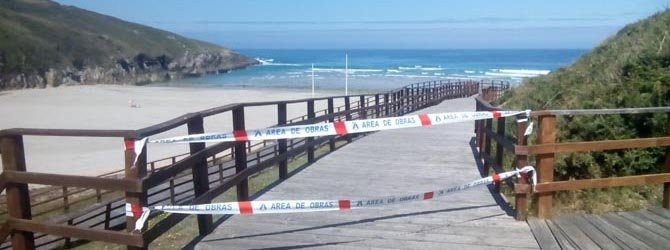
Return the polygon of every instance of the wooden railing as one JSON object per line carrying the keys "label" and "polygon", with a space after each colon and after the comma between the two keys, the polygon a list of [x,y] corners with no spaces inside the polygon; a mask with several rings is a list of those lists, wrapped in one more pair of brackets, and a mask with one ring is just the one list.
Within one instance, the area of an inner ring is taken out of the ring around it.
{"label": "wooden railing", "polygon": [[[505,118],[497,118],[495,132],[493,128],[493,120],[479,121],[475,125],[477,145],[487,173],[490,166],[497,172],[503,171],[503,155],[505,150],[514,154],[514,166],[518,168],[527,165],[529,156],[534,156],[536,160],[535,167],[538,172],[538,182],[534,189],[534,203],[539,218],[548,218],[552,216],[553,198],[554,193],[558,191],[627,186],[663,184],[663,208],[670,208],[670,149],[666,148],[665,160],[662,173],[616,177],[558,181],[554,180],[554,156],[558,153],[582,152],[670,146],[670,107],[653,107],[649,108],[593,109],[585,110],[551,110],[535,111],[531,112],[531,118],[537,119],[537,141],[531,146],[523,135],[529,121],[516,121],[516,139],[505,134]],[[646,113],[668,113],[668,137],[641,138],[631,139],[556,143],[556,116],[563,116],[631,114],[643,114]],[[527,214],[526,199],[531,188],[528,184],[527,176],[522,176],[516,184],[509,182],[510,187],[515,191],[515,205],[517,213],[516,218],[520,220],[525,219]],[[476,98],[477,102],[477,110],[489,111],[502,110],[498,107],[494,107],[486,100],[480,96]],[[495,156],[491,156],[492,139],[495,143]],[[515,119],[523,119],[525,115],[520,115]]]}
{"label": "wooden railing", "polygon": [[[133,150],[124,150],[125,170],[97,177],[27,172],[23,144],[23,136],[96,137],[116,137],[127,141],[151,136],[183,126],[187,127],[189,135],[204,132],[204,118],[227,113],[231,114],[233,129],[240,130],[245,129],[245,107],[275,106],[277,110],[277,125],[294,124],[307,124],[345,120],[402,115],[440,102],[446,99],[475,95],[481,86],[494,87],[500,83],[465,80],[452,80],[417,83],[384,93],[349,96],[337,96],[286,101],[243,103],[227,105],[188,114],[148,127],[136,130],[21,129],[9,129],[0,131],[0,148],[3,164],[3,172],[0,176],[0,186],[6,190],[7,220],[0,229],[0,237],[5,232],[12,235],[11,246],[15,249],[30,249],[63,240],[67,243],[73,238],[122,244],[132,248],[144,248],[165,232],[179,223],[186,215],[170,214],[154,222],[142,232],[132,232],[136,218],[123,216],[125,203],[141,206],[160,204],[185,204],[206,203],[235,186],[237,200],[250,200],[248,177],[270,167],[277,166],[280,180],[288,178],[288,161],[304,154],[310,164],[316,160],[315,154],[316,148],[325,147],[332,151],[336,149],[336,141],[352,141],[353,135],[331,136],[251,144],[243,142],[224,142],[207,146],[203,143],[193,143],[189,145],[190,152],[147,163],[148,145],[137,157],[137,162],[133,165],[136,156]],[[62,190],[63,195],[55,198],[67,205],[74,190],[88,190],[97,194],[96,203],[46,220],[37,220],[33,218],[32,190],[28,190],[28,184],[53,186]],[[197,215],[199,232],[202,236],[212,230],[212,217],[208,215]],[[289,104],[301,104],[305,106],[306,114],[295,119],[287,120],[287,108]],[[326,102],[327,109],[315,110],[315,102]],[[342,100],[345,104],[341,107],[334,107],[335,100]],[[119,194],[115,197],[105,198],[100,195],[106,193]],[[36,244],[35,238],[46,238],[41,242]],[[126,232],[114,231],[126,227]],[[59,237],[46,239],[48,235]]]}

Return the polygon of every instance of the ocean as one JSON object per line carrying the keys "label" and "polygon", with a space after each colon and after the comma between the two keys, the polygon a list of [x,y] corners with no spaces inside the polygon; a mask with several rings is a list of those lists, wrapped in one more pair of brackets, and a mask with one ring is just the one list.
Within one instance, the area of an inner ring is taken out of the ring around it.
{"label": "ocean", "polygon": [[496,79],[507,80],[514,84],[521,82],[524,78],[547,74],[552,71],[569,65],[587,50],[576,49],[516,49],[412,50],[280,50],[258,49],[243,49],[236,51],[261,60],[262,64],[222,74],[206,75],[202,77],[179,80],[166,84],[211,87],[293,88],[311,88],[312,78],[312,63],[314,67],[314,80],[316,89],[345,89],[345,53],[348,59],[348,89],[353,90],[388,90],[416,82],[461,78],[480,79]]}

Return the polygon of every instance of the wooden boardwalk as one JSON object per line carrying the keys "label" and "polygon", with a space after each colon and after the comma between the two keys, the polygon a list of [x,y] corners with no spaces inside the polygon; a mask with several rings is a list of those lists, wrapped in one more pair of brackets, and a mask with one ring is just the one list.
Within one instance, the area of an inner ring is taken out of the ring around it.
{"label": "wooden boardwalk", "polygon": [[613,213],[601,215],[593,215],[581,214],[560,216],[549,220],[531,219],[528,222],[540,246],[545,249],[670,249],[670,213],[667,209],[659,208],[653,208],[647,210]]}
{"label": "wooden boardwalk", "polygon": [[[479,187],[433,200],[372,209],[298,214],[233,216],[221,224],[211,233],[196,244],[195,249],[257,249],[262,248],[373,249],[515,249],[537,249],[538,245],[526,223],[515,221],[503,200],[489,191],[486,187]],[[460,184],[480,177],[470,144],[473,134],[473,121],[457,124],[379,132],[365,137],[332,153],[260,196],[256,200],[295,199],[353,199],[422,192]],[[476,103],[470,97],[445,101],[421,112],[473,111]]]}

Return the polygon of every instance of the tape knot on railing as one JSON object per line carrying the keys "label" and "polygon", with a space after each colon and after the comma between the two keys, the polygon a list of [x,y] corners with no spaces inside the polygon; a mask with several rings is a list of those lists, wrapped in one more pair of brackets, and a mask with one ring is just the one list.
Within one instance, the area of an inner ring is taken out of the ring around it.
{"label": "tape knot on railing", "polygon": [[[532,172],[532,187],[534,191],[534,189],[537,183],[537,173],[533,166],[526,166],[524,167],[516,170],[519,174],[523,173],[525,174],[529,174],[527,173]],[[522,176],[518,175],[516,176],[520,177]]]}
{"label": "tape knot on railing", "polygon": [[517,123],[527,122],[530,121],[527,126],[524,132],[524,136],[527,136],[532,134],[533,130],[533,125],[534,125],[533,121],[530,120],[531,110],[525,110],[525,117],[518,119],[517,118]]}

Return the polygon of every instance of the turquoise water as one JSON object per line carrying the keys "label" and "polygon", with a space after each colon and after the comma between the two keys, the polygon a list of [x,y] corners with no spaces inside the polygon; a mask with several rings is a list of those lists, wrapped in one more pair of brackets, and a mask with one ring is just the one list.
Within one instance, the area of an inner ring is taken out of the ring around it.
{"label": "turquoise water", "polygon": [[502,79],[517,83],[525,78],[546,74],[561,67],[568,66],[586,50],[570,49],[532,50],[368,50],[274,50],[254,49],[252,50],[237,50],[244,54],[262,60],[262,64],[224,74],[212,75],[182,80],[169,84],[183,84],[212,87],[220,86],[245,87],[311,88],[312,76],[311,64],[314,64],[314,80],[317,89],[343,89],[345,84],[345,54],[348,54],[348,81],[349,89],[369,90],[373,89],[380,90],[396,88],[411,83],[432,80],[439,80],[459,78],[486,79]]}

